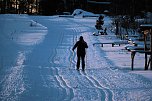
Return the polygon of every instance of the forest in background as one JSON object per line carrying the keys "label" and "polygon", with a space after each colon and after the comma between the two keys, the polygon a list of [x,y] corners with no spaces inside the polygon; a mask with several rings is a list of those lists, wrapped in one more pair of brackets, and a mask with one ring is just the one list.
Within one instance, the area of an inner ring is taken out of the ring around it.
{"label": "forest in background", "polygon": [[0,0],[0,13],[3,14],[9,13],[22,14],[31,14],[48,15],[52,15],[61,14],[64,12],[73,12],[73,10],[78,9],[82,9],[93,12],[94,13],[104,13],[105,10],[109,12],[110,14],[115,15],[140,15],[143,13],[148,12],[152,12],[152,7],[151,9],[152,4],[151,0]]}

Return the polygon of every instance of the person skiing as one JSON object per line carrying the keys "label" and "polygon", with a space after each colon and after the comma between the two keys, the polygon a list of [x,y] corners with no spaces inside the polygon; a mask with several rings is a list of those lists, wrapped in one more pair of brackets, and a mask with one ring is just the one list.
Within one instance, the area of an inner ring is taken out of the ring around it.
{"label": "person skiing", "polygon": [[81,58],[82,65],[82,69],[84,72],[85,66],[85,56],[86,52],[85,49],[89,47],[88,46],[86,42],[84,41],[83,36],[80,36],[79,41],[77,41],[75,45],[74,45],[72,49],[74,51],[76,47],[77,49],[77,70],[79,70],[80,64],[80,60]]}

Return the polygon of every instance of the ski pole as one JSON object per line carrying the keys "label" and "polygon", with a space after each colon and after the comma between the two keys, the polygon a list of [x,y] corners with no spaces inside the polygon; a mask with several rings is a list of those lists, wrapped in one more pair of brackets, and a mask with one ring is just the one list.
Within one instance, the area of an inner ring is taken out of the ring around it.
{"label": "ski pole", "polygon": [[74,52],[72,50],[72,55],[70,57],[70,65],[69,70],[71,68],[72,70],[72,59],[74,55],[73,56]]}
{"label": "ski pole", "polygon": [[87,49],[86,51],[86,68],[87,66]]}
{"label": "ski pole", "polygon": [[72,56],[70,56],[70,63],[69,70],[71,68]]}

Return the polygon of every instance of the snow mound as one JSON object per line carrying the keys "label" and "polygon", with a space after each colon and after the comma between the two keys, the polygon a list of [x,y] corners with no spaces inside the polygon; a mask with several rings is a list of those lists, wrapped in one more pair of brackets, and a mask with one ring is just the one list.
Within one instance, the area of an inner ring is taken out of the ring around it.
{"label": "snow mound", "polygon": [[87,16],[97,16],[98,17],[100,15],[96,14],[82,10],[83,9],[77,9],[75,10],[74,11],[72,15],[74,16],[78,16],[82,17]]}

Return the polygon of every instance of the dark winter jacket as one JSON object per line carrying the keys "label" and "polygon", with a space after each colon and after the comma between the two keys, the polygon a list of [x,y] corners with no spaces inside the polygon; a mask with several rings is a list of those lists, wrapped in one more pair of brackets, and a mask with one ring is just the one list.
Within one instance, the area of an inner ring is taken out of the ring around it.
{"label": "dark winter jacket", "polygon": [[77,55],[80,56],[85,56],[86,53],[85,48],[88,48],[88,46],[86,42],[82,39],[83,40],[79,39],[81,40],[77,41],[72,50],[75,50],[73,49],[77,48]]}

